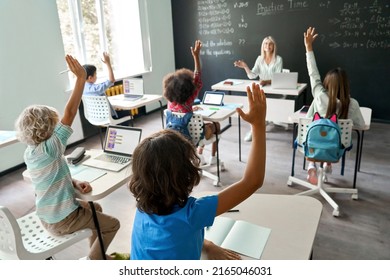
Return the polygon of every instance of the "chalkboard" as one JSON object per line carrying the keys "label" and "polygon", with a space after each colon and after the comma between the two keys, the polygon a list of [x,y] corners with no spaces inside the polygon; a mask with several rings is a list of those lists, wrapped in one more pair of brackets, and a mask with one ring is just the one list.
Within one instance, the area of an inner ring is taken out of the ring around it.
{"label": "chalkboard", "polygon": [[[309,25],[315,27],[319,35],[313,46],[322,79],[330,69],[340,66],[347,71],[351,84],[351,95],[358,100],[359,105],[373,108],[373,119],[386,122],[390,122],[390,30],[390,0],[315,1],[277,0],[271,1],[196,0],[172,0],[172,9],[176,68],[186,68],[193,69],[193,62],[190,49],[196,39],[203,41],[201,56],[204,86],[203,91],[210,90],[211,85],[228,78],[247,78],[244,70],[233,66],[234,60],[243,59],[251,69],[259,53],[262,39],[270,34],[275,38],[277,45],[277,52],[283,59],[283,67],[299,73],[299,82],[310,83],[307,72],[303,34]],[[308,95],[311,96],[311,92],[308,88]]]}

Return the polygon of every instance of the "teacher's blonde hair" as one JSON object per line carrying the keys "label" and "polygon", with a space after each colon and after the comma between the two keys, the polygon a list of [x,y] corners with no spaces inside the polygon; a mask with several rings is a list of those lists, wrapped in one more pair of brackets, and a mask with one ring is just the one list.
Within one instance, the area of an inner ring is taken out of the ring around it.
{"label": "teacher's blonde hair", "polygon": [[275,61],[277,51],[277,47],[275,39],[271,36],[268,36],[264,38],[261,45],[261,56],[264,60],[265,56],[264,45],[266,41],[269,41],[273,43],[274,47],[274,49],[272,55],[272,61]]}

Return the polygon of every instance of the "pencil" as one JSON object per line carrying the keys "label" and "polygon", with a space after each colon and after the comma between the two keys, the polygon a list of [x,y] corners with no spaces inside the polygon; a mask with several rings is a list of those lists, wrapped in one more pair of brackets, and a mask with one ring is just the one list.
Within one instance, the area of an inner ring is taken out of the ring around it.
{"label": "pencil", "polygon": [[69,72],[70,70],[71,69],[67,69],[65,70],[64,70],[60,72],[59,73],[59,74],[63,74]]}

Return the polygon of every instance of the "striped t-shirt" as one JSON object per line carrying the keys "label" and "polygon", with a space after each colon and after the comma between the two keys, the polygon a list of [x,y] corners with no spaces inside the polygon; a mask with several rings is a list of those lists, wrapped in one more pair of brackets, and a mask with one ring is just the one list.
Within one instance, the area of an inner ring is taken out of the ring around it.
{"label": "striped t-shirt", "polygon": [[73,186],[70,172],[66,161],[64,157],[64,152],[66,148],[66,144],[73,131],[70,127],[59,123],[55,128],[51,137],[45,141],[35,146],[28,146],[24,155],[25,162],[35,188],[36,200],[36,212],[40,219],[49,224],[58,223],[80,206],[75,197],[75,190]]}

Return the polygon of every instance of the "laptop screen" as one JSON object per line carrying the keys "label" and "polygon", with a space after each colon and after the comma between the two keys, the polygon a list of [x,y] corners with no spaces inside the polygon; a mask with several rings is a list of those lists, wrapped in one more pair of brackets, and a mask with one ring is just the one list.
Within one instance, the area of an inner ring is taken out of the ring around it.
{"label": "laptop screen", "polygon": [[143,83],[143,79],[138,79],[135,78],[131,79],[123,79],[123,90],[125,95],[138,95],[142,96],[144,94]]}
{"label": "laptop screen", "polygon": [[272,79],[271,83],[271,87],[277,89],[295,89],[297,88],[298,74],[297,72],[293,72],[285,73],[281,72],[283,73],[274,73]]}
{"label": "laptop screen", "polygon": [[130,156],[134,153],[133,152],[139,143],[141,138],[142,129],[138,128],[122,126],[108,126],[106,132],[104,150],[104,152]]}

